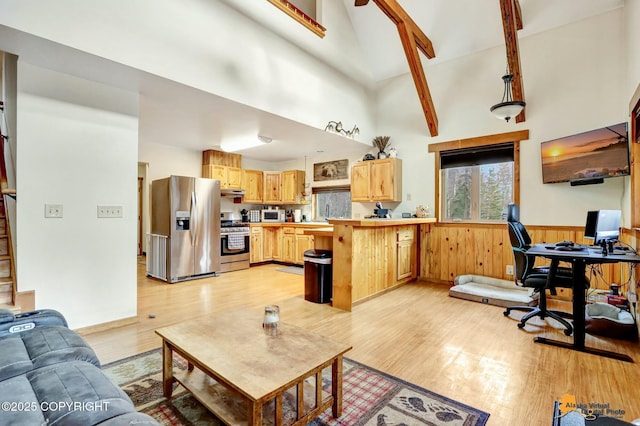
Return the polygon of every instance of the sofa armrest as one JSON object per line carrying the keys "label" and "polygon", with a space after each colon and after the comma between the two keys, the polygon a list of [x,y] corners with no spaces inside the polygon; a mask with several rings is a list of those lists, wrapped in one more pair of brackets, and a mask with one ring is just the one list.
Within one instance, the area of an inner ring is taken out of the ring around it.
{"label": "sofa armrest", "polygon": [[68,327],[67,321],[61,313],[55,310],[47,309],[37,310],[23,313],[15,314],[8,310],[2,309],[0,312],[0,337],[6,336],[35,328],[41,326],[52,326],[52,325]]}

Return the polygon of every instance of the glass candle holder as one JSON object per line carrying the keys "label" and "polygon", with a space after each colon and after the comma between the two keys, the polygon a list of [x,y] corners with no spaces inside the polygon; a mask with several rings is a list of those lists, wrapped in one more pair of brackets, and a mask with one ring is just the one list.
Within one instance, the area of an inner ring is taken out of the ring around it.
{"label": "glass candle holder", "polygon": [[280,310],[278,305],[266,305],[265,308],[263,323],[263,328],[277,328],[279,321],[279,314]]}

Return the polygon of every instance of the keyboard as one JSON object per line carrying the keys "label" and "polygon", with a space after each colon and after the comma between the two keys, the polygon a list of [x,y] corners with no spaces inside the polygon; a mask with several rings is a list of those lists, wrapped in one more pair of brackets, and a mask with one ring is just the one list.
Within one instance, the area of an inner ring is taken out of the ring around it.
{"label": "keyboard", "polygon": [[586,251],[586,248],[581,246],[554,246],[554,249],[557,251]]}

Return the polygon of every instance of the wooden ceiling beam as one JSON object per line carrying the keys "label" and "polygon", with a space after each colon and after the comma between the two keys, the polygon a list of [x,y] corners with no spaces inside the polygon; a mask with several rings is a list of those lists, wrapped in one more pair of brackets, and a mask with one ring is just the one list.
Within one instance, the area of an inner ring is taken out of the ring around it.
{"label": "wooden ceiling beam", "polygon": [[[397,26],[408,63],[431,136],[438,136],[438,121],[437,117],[420,58],[418,50],[422,52],[429,59],[436,57],[431,41],[417,25],[404,9],[398,4],[397,0],[373,0],[377,5],[390,19]],[[355,0],[355,6],[363,6],[368,4],[370,0]]]}
{"label": "wooden ceiling beam", "polygon": [[422,66],[418,50],[419,46],[407,23],[401,21],[397,26],[402,44],[408,61],[411,72],[418,94],[419,98],[431,136],[438,136],[438,120]]}
{"label": "wooden ceiling beam", "polygon": [[410,32],[414,36],[417,46],[427,58],[431,59],[435,57],[433,46],[430,40],[402,7],[398,4],[396,0],[373,0],[383,12],[397,25],[401,23],[405,23]]}
{"label": "wooden ceiling beam", "polygon": [[517,30],[522,30],[523,28],[522,14],[520,5],[519,0],[513,0],[513,4],[516,22],[516,26]]}
{"label": "wooden ceiling beam", "polygon": [[[509,71],[513,76],[512,85],[512,99],[518,101],[525,101],[524,94],[520,62],[517,32],[518,24],[516,15],[521,15],[518,0],[500,0],[500,4],[504,33],[506,52]],[[525,121],[525,109],[515,118],[517,123]]]}

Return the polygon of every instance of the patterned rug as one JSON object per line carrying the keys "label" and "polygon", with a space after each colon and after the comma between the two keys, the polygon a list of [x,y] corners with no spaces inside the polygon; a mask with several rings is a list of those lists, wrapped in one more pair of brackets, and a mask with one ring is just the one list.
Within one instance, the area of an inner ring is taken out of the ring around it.
{"label": "patterned rug", "polygon": [[[489,414],[469,406],[462,404],[344,357],[343,374],[343,415],[338,419],[333,419],[330,408],[309,424],[315,426],[416,426],[420,425],[437,426],[481,426],[486,424]],[[187,390],[176,384],[171,401],[167,400],[162,393],[161,350],[157,349],[102,366],[105,373],[131,397],[138,410],[150,415],[163,425],[223,425],[220,421],[203,407]],[[331,390],[331,372],[328,368],[323,374],[323,388]],[[186,369],[187,365],[184,359],[174,353],[174,368]],[[295,406],[295,396],[291,401],[285,396],[284,412]],[[268,412],[264,412],[263,419],[272,419]]]}

